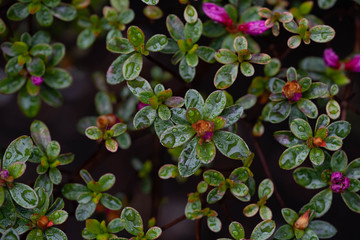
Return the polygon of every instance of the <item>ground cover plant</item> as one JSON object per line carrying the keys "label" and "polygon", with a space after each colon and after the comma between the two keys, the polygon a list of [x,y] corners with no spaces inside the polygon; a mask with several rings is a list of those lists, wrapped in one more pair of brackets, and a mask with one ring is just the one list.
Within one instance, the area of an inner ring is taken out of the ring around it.
{"label": "ground cover plant", "polygon": [[174,239],[233,239],[237,240],[296,239],[310,240],[323,239],[358,239],[357,226],[360,219],[360,151],[357,145],[360,135],[359,84],[360,74],[360,1],[318,0],[314,1],[258,0],[15,0],[0,0],[0,33],[2,57],[0,63],[0,240],[127,239],[131,240]]}

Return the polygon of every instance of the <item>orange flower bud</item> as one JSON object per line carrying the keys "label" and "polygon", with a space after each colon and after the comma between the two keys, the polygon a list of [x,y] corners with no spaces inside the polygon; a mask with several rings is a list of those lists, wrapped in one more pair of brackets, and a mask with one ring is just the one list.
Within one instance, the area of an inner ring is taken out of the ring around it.
{"label": "orange flower bud", "polygon": [[46,230],[44,229],[48,228],[48,224],[51,223],[52,223],[47,216],[44,216],[40,217],[37,221],[37,227],[43,230]]}
{"label": "orange flower bud", "polygon": [[302,89],[301,85],[297,82],[295,81],[290,81],[292,82],[288,82],[283,86],[282,91],[283,95],[288,99],[291,101],[297,101],[301,99],[302,95]]}
{"label": "orange flower bud", "polygon": [[192,128],[196,131],[197,137],[198,137],[205,140],[206,141],[210,141],[212,137],[214,129],[214,123],[210,121],[200,120],[195,123],[192,124]]}
{"label": "orange flower bud", "polygon": [[310,215],[310,209],[308,210],[301,216],[300,216],[294,224],[294,228],[295,228],[299,230],[304,230],[308,227],[309,223]]}
{"label": "orange flower bud", "polygon": [[320,137],[316,137],[312,139],[312,143],[314,147],[320,147],[324,146],[324,142],[325,143]]}

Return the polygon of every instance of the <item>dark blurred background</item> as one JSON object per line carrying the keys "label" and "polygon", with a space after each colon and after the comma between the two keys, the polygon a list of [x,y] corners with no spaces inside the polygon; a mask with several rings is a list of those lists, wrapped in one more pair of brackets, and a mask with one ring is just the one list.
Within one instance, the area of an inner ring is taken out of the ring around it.
{"label": "dark blurred background", "polygon": [[[76,22],[66,23],[55,20],[53,26],[44,29],[52,33],[52,41],[63,42],[66,46],[66,56],[61,65],[71,72],[74,80],[72,86],[62,91],[64,98],[64,105],[56,109],[43,103],[39,115],[35,118],[44,121],[50,129],[52,138],[61,144],[62,153],[71,152],[75,153],[75,160],[71,165],[60,168],[64,171],[63,184],[75,180],[80,167],[87,166],[95,179],[108,172],[114,173],[117,178],[116,184],[110,192],[115,194],[120,192],[126,196],[128,204],[138,210],[143,218],[145,225],[150,217],[157,216],[157,225],[162,226],[183,215],[188,193],[196,191],[196,185],[202,177],[191,177],[184,183],[180,183],[175,180],[160,180],[154,177],[152,194],[141,193],[139,177],[129,161],[135,157],[144,161],[148,159],[157,159],[151,176],[156,176],[159,166],[173,161],[165,148],[159,145],[158,140],[152,132],[148,130],[131,133],[133,140],[131,148],[127,150],[120,150],[116,153],[109,153],[95,142],[78,133],[76,127],[78,120],[85,116],[95,116],[94,97],[96,90],[91,76],[94,71],[105,72],[117,55],[106,51],[104,36],[96,40],[95,44],[88,50],[81,50],[76,47],[76,38],[80,29],[76,26]],[[360,15],[359,7],[351,0],[339,0],[334,7],[326,11],[319,9],[315,2],[312,13],[336,30],[336,36],[330,43],[322,44],[312,43],[308,45],[303,44],[298,48],[287,53],[282,60],[282,67],[298,66],[298,62],[305,56],[321,56],[325,48],[332,47],[342,59],[352,53],[354,44],[355,34],[354,16]],[[272,135],[274,131],[288,129],[287,121],[281,124],[273,125],[265,123],[265,133],[258,140],[274,179],[275,184],[287,207],[297,211],[313,197],[320,190],[306,190],[295,183],[292,176],[292,171],[281,170],[277,161],[285,148],[276,142]],[[0,95],[0,145],[3,149],[14,139],[21,135],[30,135],[29,127],[33,119],[28,119],[22,115],[17,105],[16,94],[8,96]],[[238,221],[244,225],[248,238],[255,224],[261,221],[260,217],[246,218],[241,211],[247,204],[239,201],[227,193],[224,201],[228,209],[228,214],[218,203],[211,207],[218,211],[223,225],[222,231],[216,235],[207,229],[205,218],[202,222],[201,239],[214,239],[222,237],[229,237],[228,228],[231,219]],[[334,239],[359,240],[357,230],[360,220],[360,216],[352,212],[347,208],[339,195],[335,193],[331,209],[322,219],[331,223],[337,228],[338,232]],[[176,95],[183,96],[188,88],[195,88],[207,93],[214,91],[213,78],[220,64],[210,65],[200,61],[195,80],[189,85],[175,78],[165,83],[165,87],[171,87]],[[252,167],[257,184],[266,176],[255,149],[248,122],[254,123],[261,110],[261,105],[248,110],[246,121],[240,119],[238,133],[247,143],[255,155]],[[142,12],[145,5],[139,0],[131,0],[131,8],[137,13],[133,23],[143,29],[147,37],[157,33],[168,34],[165,25],[165,17],[155,21],[147,20]],[[348,109],[346,118],[352,125],[352,132],[344,141],[344,148],[350,160],[360,157],[360,116],[354,111]],[[273,52],[268,50],[274,47],[279,56],[287,52],[286,41],[290,34],[281,28],[281,35],[276,39],[270,35],[254,38],[262,45],[262,51],[273,56]],[[195,239],[195,222],[186,220],[165,231],[161,238],[174,240]],[[247,78],[239,74],[238,78],[228,90],[233,96],[235,100],[246,94],[252,78]],[[80,239],[82,230],[85,226],[84,222],[77,222],[73,214],[68,221],[62,227],[70,239]],[[159,6],[165,14],[174,13],[182,18],[184,5],[179,4],[177,0],[160,0]],[[212,167],[220,169],[231,169],[241,166],[241,162],[224,158],[219,151]],[[355,108],[360,109],[359,86],[360,74],[351,74],[353,97],[350,102]],[[272,210],[277,226],[284,224],[277,199],[273,195],[267,203]],[[179,66],[172,66],[170,62],[171,55],[160,54],[150,54],[176,73]],[[29,164],[28,170],[21,180],[31,185],[36,177],[35,164]],[[142,76],[150,81],[150,70],[155,64],[145,59]],[[26,21],[12,23],[11,27],[19,29],[19,33],[29,30]],[[66,210],[74,214],[75,202],[66,201]],[[4,74],[4,59],[0,58],[0,72],[2,78]],[[124,84],[110,88],[118,95]],[[256,67],[256,75],[263,75],[263,67]],[[32,27],[33,33],[40,28],[33,20]],[[338,97],[343,98],[345,87],[341,87]],[[59,197],[61,186],[56,186],[54,192]],[[0,12],[4,20],[6,9],[1,7]],[[209,40],[203,37],[199,43],[208,44]],[[200,2],[192,2],[199,10]],[[85,165],[89,161],[95,161],[95,165]],[[324,108],[320,108],[320,113],[325,112]],[[252,201],[258,201],[255,195]],[[223,172],[227,177],[230,172]],[[307,159],[305,165],[310,164]]]}

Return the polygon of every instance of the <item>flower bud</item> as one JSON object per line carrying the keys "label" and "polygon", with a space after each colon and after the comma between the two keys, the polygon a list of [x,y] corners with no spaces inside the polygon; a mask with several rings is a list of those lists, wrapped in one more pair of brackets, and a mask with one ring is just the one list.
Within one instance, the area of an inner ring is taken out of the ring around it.
{"label": "flower bud", "polygon": [[53,222],[49,221],[49,218],[48,217],[44,215],[45,216],[41,216],[37,221],[37,227],[43,230],[47,229],[47,228],[52,226],[54,225]]}
{"label": "flower bud", "polygon": [[290,100],[290,102],[295,102],[300,100],[302,96],[302,88],[300,84],[294,80],[295,81],[288,82],[283,86],[282,91],[283,96]]}
{"label": "flower bud", "polygon": [[208,142],[212,139],[213,135],[214,127],[214,123],[210,121],[200,120],[195,123],[192,124],[192,128],[196,131],[197,137],[198,137]]}
{"label": "flower bud", "polygon": [[319,137],[315,137],[312,139],[312,143],[314,147],[322,147],[326,145],[326,143]]}
{"label": "flower bud", "polygon": [[40,77],[35,76],[31,76],[30,78],[33,84],[37,86],[40,86],[41,85],[43,81],[43,77],[40,76]]}
{"label": "flower bud", "polygon": [[310,216],[310,209],[308,209],[303,215],[298,218],[294,224],[294,228],[295,228],[299,230],[304,230],[308,227],[310,219],[309,214]]}
{"label": "flower bud", "polygon": [[233,21],[232,20],[227,13],[224,8],[217,5],[213,3],[203,3],[203,10],[206,15],[211,19],[224,25],[228,27],[232,26],[233,25]]}

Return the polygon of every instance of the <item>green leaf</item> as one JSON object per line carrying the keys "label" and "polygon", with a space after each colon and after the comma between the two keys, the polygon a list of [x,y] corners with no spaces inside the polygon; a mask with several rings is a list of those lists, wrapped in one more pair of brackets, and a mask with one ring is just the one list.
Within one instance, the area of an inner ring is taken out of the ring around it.
{"label": "green leaf", "polygon": [[104,134],[103,133],[98,127],[94,126],[92,126],[88,127],[85,131],[85,135],[90,139],[93,140],[97,140],[102,139]]}
{"label": "green leaf", "polygon": [[316,82],[312,83],[309,89],[305,92],[304,92],[302,97],[305,98],[310,99],[314,99],[323,97],[327,97],[329,93],[328,90],[328,85],[325,84],[320,82]]}
{"label": "green leaf", "polygon": [[148,81],[141,77],[137,77],[137,78],[131,81],[127,81],[127,85],[129,89],[135,96],[140,97],[140,94],[143,92],[150,91],[151,93],[152,89]]}
{"label": "green leaf", "polygon": [[248,44],[246,38],[242,36],[239,36],[234,39],[233,46],[236,52],[240,52],[242,50],[247,50],[248,48]]}
{"label": "green leaf", "polygon": [[286,224],[278,228],[278,229],[275,233],[274,237],[276,238],[274,239],[279,239],[288,240],[292,239],[296,236],[294,236],[294,231],[290,225]]}
{"label": "green leaf", "polygon": [[251,63],[247,62],[242,62],[240,66],[240,69],[243,75],[247,77],[253,76],[255,71],[253,65]]}
{"label": "green leaf", "polygon": [[213,136],[213,140],[218,150],[224,155],[232,159],[238,159],[242,160],[247,158],[249,157],[251,153],[247,145],[244,140],[235,134],[229,132],[223,131],[216,131]]}
{"label": "green leaf", "polygon": [[43,55],[47,57],[51,55],[52,51],[52,47],[49,44],[43,43],[33,46],[30,50],[30,54],[33,56]]}
{"label": "green leaf", "polygon": [[209,47],[203,46],[199,46],[196,50],[195,52],[198,57],[204,61],[208,63],[214,63],[215,61],[215,50]]}
{"label": "green leaf", "polygon": [[158,4],[159,0],[142,0],[142,2],[146,3],[148,5],[154,5]]}
{"label": "green leaf", "polygon": [[294,49],[300,46],[301,42],[301,37],[298,35],[293,35],[295,36],[290,37],[287,42],[288,47],[292,49]]}
{"label": "green leaf", "polygon": [[[86,49],[88,48],[95,42],[96,38],[96,37],[93,32],[90,28],[85,28],[87,29],[82,30],[78,36],[77,39],[77,46],[82,49]],[[110,43],[108,43],[107,48],[110,52],[112,50],[108,48]]]}
{"label": "green leaf", "polygon": [[32,76],[40,76],[44,75],[45,71],[45,65],[43,61],[39,58],[36,57],[35,59],[34,57],[30,63],[27,63],[27,69]]}
{"label": "green leaf", "polygon": [[296,145],[303,144],[304,142],[293,135],[292,132],[288,131],[278,131],[274,132],[274,138],[282,145],[286,147],[291,147]]}
{"label": "green leaf", "polygon": [[260,53],[256,54],[252,54],[250,59],[249,62],[259,64],[266,64],[270,62],[271,58],[268,54]]}
{"label": "green leaf", "polygon": [[112,103],[110,97],[106,92],[102,91],[99,91],[95,96],[95,106],[97,111],[99,115],[103,115],[110,114],[113,112]]}
{"label": "green leaf", "polygon": [[330,118],[326,115],[325,114],[321,114],[318,118],[316,123],[315,130],[316,132],[318,129],[323,127],[323,128],[328,126],[330,122]]}
{"label": "green leaf", "polygon": [[259,211],[260,217],[264,220],[271,220],[272,218],[272,213],[271,209],[264,205],[262,206],[261,206]]}
{"label": "green leaf", "polygon": [[296,145],[289,148],[284,151],[280,157],[279,162],[280,167],[284,169],[289,170],[301,165],[308,155],[310,151],[310,149],[307,145],[303,144],[304,145]]}
{"label": "green leaf", "polygon": [[207,224],[210,230],[214,232],[220,232],[222,227],[222,224],[219,218],[213,216],[209,216],[207,219]]}
{"label": "green leaf", "polygon": [[311,100],[305,99],[300,99],[297,103],[297,107],[308,117],[313,119],[317,117],[318,115],[318,110],[316,106]]}
{"label": "green leaf", "polygon": [[299,80],[299,84],[300,84],[302,88],[302,92],[303,92],[307,91],[310,87],[312,83],[312,82],[311,78],[307,77],[305,77]]}
{"label": "green leaf", "polygon": [[322,164],[325,158],[325,156],[323,150],[319,148],[315,148],[311,149],[309,157],[312,163],[317,166]]}
{"label": "green leaf", "polygon": [[279,123],[285,120],[290,114],[291,110],[291,106],[289,102],[287,101],[280,101],[282,102],[275,103],[273,107],[271,108],[269,112],[268,119],[271,123]]}
{"label": "green leaf", "polygon": [[232,237],[236,240],[240,240],[244,238],[245,236],[245,232],[243,226],[239,223],[235,221],[233,221],[229,226],[229,231]]}
{"label": "green leaf", "polygon": [[318,237],[322,239],[332,238],[332,237],[336,235],[337,231],[335,227],[329,223],[321,220],[314,220],[310,222],[308,228],[315,232]]}
{"label": "green leaf", "polygon": [[328,136],[335,136],[340,138],[343,139],[347,137],[351,130],[351,125],[349,122],[345,121],[337,121],[335,122],[334,122],[327,127],[328,131]]}
{"label": "green leaf", "polygon": [[174,148],[180,146],[186,142],[195,135],[195,130],[189,125],[177,125],[168,129],[163,132],[160,138],[160,141],[162,145],[168,148]]}
{"label": "green leaf", "polygon": [[325,139],[324,138],[324,142],[327,144],[323,147],[326,149],[331,151],[335,151],[341,148],[343,143],[341,139],[338,137],[334,136],[330,136]]}
{"label": "green leaf", "polygon": [[263,221],[257,225],[256,226],[253,231],[251,235],[251,239],[263,240],[267,239],[272,235],[275,230],[275,222],[271,220],[266,220],[264,221]]}
{"label": "green leaf", "polygon": [[161,104],[158,109],[158,113],[159,117],[163,120],[169,120],[171,116],[171,112],[167,106],[163,104]]}
{"label": "green leaf", "polygon": [[61,191],[63,195],[66,199],[73,200],[77,200],[80,195],[87,192],[90,192],[86,186],[80,184],[74,183],[72,184],[67,184],[63,187]]}
{"label": "green leaf", "polygon": [[76,209],[75,216],[78,221],[83,221],[87,219],[95,212],[96,204],[93,202],[91,201],[85,204],[80,203]]}
{"label": "green leaf", "polygon": [[127,36],[129,41],[136,47],[138,47],[145,43],[145,37],[143,32],[139,27],[135,26],[130,26],[127,31]]}
{"label": "green leaf", "polygon": [[258,193],[259,199],[262,199],[265,195],[268,200],[272,195],[274,191],[274,185],[270,179],[264,179],[259,185],[258,189]]}
{"label": "green leaf", "polygon": [[117,198],[109,194],[105,193],[103,193],[102,198],[101,196],[100,202],[107,208],[111,210],[120,210],[122,206],[122,205],[121,201]]}
{"label": "green leaf", "polygon": [[225,177],[219,172],[215,170],[208,170],[203,173],[203,178],[205,182],[211,186],[218,187],[224,180],[225,182]]}
{"label": "green leaf", "polygon": [[347,190],[345,190],[345,192],[341,194],[342,197],[344,201],[350,210],[356,212],[356,213],[360,213],[360,196],[358,194],[351,192]]}
{"label": "green leaf", "polygon": [[181,153],[179,157],[178,169],[181,176],[186,177],[188,177],[194,174],[198,169],[201,165],[201,162],[198,157],[196,151],[196,147],[198,140],[197,138],[193,138],[185,147]]}
{"label": "green leaf", "polygon": [[313,136],[313,133],[311,127],[307,121],[298,118],[291,122],[290,128],[293,134],[298,138],[302,140],[307,140],[308,138]]}
{"label": "green leaf", "polygon": [[184,31],[184,35],[185,39],[191,39],[192,43],[193,44],[197,42],[200,38],[202,34],[203,27],[202,23],[200,19],[196,19],[198,20],[194,23],[186,23],[185,26]]}
{"label": "green leaf", "polygon": [[247,206],[243,209],[243,214],[247,217],[252,217],[256,215],[259,210],[259,206],[258,205],[254,203],[255,204],[251,204]]}
{"label": "green leaf", "polygon": [[2,235],[1,240],[20,240],[20,238],[17,232],[17,231],[12,228],[8,229],[2,233]]}
{"label": "green leaf", "polygon": [[7,62],[5,68],[5,72],[10,76],[17,76],[23,68],[23,65],[20,65],[18,62],[18,57],[13,57]]}
{"label": "green leaf", "polygon": [[133,120],[133,124],[136,129],[141,129],[149,127],[154,121],[157,115],[156,110],[152,109],[151,106],[146,106],[136,113],[136,114]]}
{"label": "green leaf", "polygon": [[59,210],[55,211],[48,216],[50,221],[51,221],[55,224],[53,225],[59,225],[63,223],[67,220],[68,216],[68,213],[66,211],[62,210]]}
{"label": "green leaf", "polygon": [[62,176],[60,170],[56,168],[50,168],[49,172],[49,176],[52,182],[57,185],[58,184],[60,184],[62,180]]}
{"label": "green leaf", "polygon": [[116,180],[114,175],[109,173],[107,174],[103,174],[105,175],[101,176],[98,182],[100,186],[99,190],[102,192],[109,190],[115,183],[115,179]]}
{"label": "green leaf", "polygon": [[14,177],[14,179],[21,177],[24,173],[26,168],[26,166],[25,162],[15,162],[12,164],[7,168],[9,172],[10,176]]}
{"label": "green leaf", "polygon": [[206,200],[209,204],[213,204],[221,200],[223,197],[225,193],[226,192],[220,192],[219,188],[213,188],[210,192],[209,190]]}
{"label": "green leaf", "polygon": [[156,227],[151,227],[146,233],[145,238],[151,240],[156,239],[160,237],[162,233],[162,231],[160,227],[158,227],[154,226]]}
{"label": "green leaf", "polygon": [[139,53],[135,53],[133,54],[127,58],[123,64],[122,70],[123,72],[123,77],[127,80],[132,80],[138,77],[142,69],[143,62],[142,55]]}
{"label": "green leaf", "polygon": [[114,218],[116,219],[111,220],[108,225],[107,228],[108,232],[112,233],[116,233],[122,231],[124,228],[123,224],[120,218]]}
{"label": "green leaf", "polygon": [[245,197],[249,192],[249,189],[246,184],[242,183],[235,183],[233,187],[230,188],[231,193],[237,198],[240,199],[241,197]]}
{"label": "green leaf", "polygon": [[331,160],[331,168],[334,172],[337,171],[343,172],[346,168],[348,164],[348,160],[347,156],[345,152],[341,150],[339,150],[332,155]]}
{"label": "green leaf", "polygon": [[205,102],[204,109],[204,119],[213,119],[221,114],[221,113],[224,109],[226,105],[226,97],[224,92],[222,91],[213,91],[208,97]]}
{"label": "green leaf", "polygon": [[341,108],[338,102],[337,101],[332,99],[331,101],[330,99],[326,106],[326,111],[328,115],[331,119],[336,119],[340,117],[341,109]]}
{"label": "green leaf", "polygon": [[47,240],[67,240],[67,237],[65,233],[61,230],[55,227],[51,227],[53,228],[49,228],[45,230],[45,235]]}
{"label": "green leaf", "polygon": [[159,170],[158,174],[161,179],[165,179],[174,178],[178,175],[178,169],[175,165],[171,164],[164,164]]}
{"label": "green leaf", "polygon": [[26,80],[26,78],[20,75],[16,75],[18,76],[8,76],[0,80],[0,92],[4,94],[11,94],[19,90],[25,84]]}
{"label": "green leaf", "polygon": [[51,141],[47,146],[46,152],[49,159],[52,160],[59,156],[60,150],[60,144],[56,141]]}
{"label": "green leaf", "polygon": [[126,231],[133,235],[137,235],[143,232],[143,222],[139,213],[134,209],[130,207],[126,207],[122,210],[121,217],[121,218],[124,224]]}
{"label": "green leaf", "polygon": [[335,35],[335,31],[332,27],[325,25],[319,25],[312,27],[309,31],[310,35],[310,39],[314,41],[314,42],[323,43],[331,41],[334,37]]}
{"label": "green leaf", "polygon": [[201,120],[201,115],[200,111],[195,108],[191,107],[186,111],[186,117],[187,121],[191,124],[196,123],[200,120]]}
{"label": "green leaf", "polygon": [[52,69],[47,69],[43,77],[45,83],[50,87],[56,89],[63,89],[69,87],[72,83],[72,78],[67,71],[64,70],[60,68],[50,68]]}
{"label": "green leaf", "polygon": [[179,73],[183,80],[185,80],[185,82],[191,82],[194,78],[196,73],[196,69],[193,67],[192,67],[187,63],[186,58],[182,58],[182,59],[179,65]]}
{"label": "green leaf", "polygon": [[119,57],[114,60],[107,71],[106,78],[107,83],[111,84],[112,85],[118,84],[124,81],[123,71],[123,67],[124,63],[128,58],[130,56],[126,55],[120,55]]}
{"label": "green leaf", "polygon": [[27,8],[28,4],[20,3],[15,3],[8,9],[7,14],[7,18],[10,20],[15,21],[19,21],[25,18],[29,15],[29,12]]}
{"label": "green leaf", "polygon": [[53,16],[49,8],[43,5],[42,5],[40,10],[36,13],[36,19],[39,24],[39,25],[44,26],[50,26],[53,22]]}
{"label": "green leaf", "polygon": [[22,207],[27,209],[31,209],[36,207],[38,203],[38,198],[34,190],[28,186],[24,184],[20,183],[14,183],[13,187],[9,189],[9,191],[13,200]]}
{"label": "green leaf", "polygon": [[329,210],[331,206],[333,194],[330,188],[328,188],[324,190],[315,195],[310,201],[310,203],[313,203],[315,207],[314,217],[319,218],[323,216]]}
{"label": "green leaf", "polygon": [[308,228],[305,231],[305,232],[301,238],[301,239],[306,240],[317,240],[319,239],[315,232],[314,232]]}
{"label": "green leaf", "polygon": [[237,63],[231,63],[233,64],[228,64],[221,67],[217,72],[214,79],[214,84],[216,88],[221,89],[225,89],[229,87],[233,84],[236,79],[238,74],[238,70],[239,64]]}
{"label": "green leaf", "polygon": [[42,85],[40,91],[40,96],[43,101],[47,104],[53,107],[59,107],[61,106],[63,102],[63,98],[60,92],[55,89],[45,86],[47,85]]}
{"label": "green leaf", "polygon": [[108,42],[106,46],[107,50],[108,50],[115,53],[126,54],[136,51],[132,43],[126,38],[118,37],[114,37]]}
{"label": "green leaf", "polygon": [[5,190],[5,200],[1,207],[0,208],[0,227],[4,229],[7,229],[14,225],[16,221],[16,212],[15,207],[13,201],[12,201],[9,193],[8,190]]}
{"label": "green leaf", "polygon": [[214,56],[216,60],[220,63],[225,64],[229,64],[234,63],[238,61],[238,59],[237,55],[230,50],[228,49],[219,49]]}
{"label": "green leaf", "polygon": [[360,178],[360,158],[358,158],[354,160],[350,162],[350,163],[347,167],[345,171],[347,177],[353,178],[357,179]]}
{"label": "green leaf", "polygon": [[238,121],[241,117],[243,114],[243,110],[244,108],[240,105],[242,104],[234,104],[224,109],[221,114],[220,117],[223,117],[225,120],[225,125],[223,126],[224,128],[232,125]]}
{"label": "green leaf", "polygon": [[6,169],[14,163],[17,162],[26,162],[29,158],[32,152],[33,148],[33,144],[30,137],[26,136],[21,136],[11,142],[5,151],[2,163],[2,167]]}
{"label": "green leaf", "polygon": [[270,62],[266,64],[264,68],[264,72],[267,77],[272,77],[276,75],[280,70],[281,66],[281,63],[279,59],[275,58],[271,58]]}
{"label": "green leaf", "polygon": [[153,36],[147,41],[147,42],[145,46],[146,50],[153,52],[158,52],[164,49],[168,43],[168,40],[166,36],[161,34],[157,34]]}
{"label": "green leaf", "polygon": [[75,8],[71,5],[70,4],[60,3],[61,4],[51,9],[54,16],[64,21],[70,21],[74,20],[77,14],[77,12]]}

